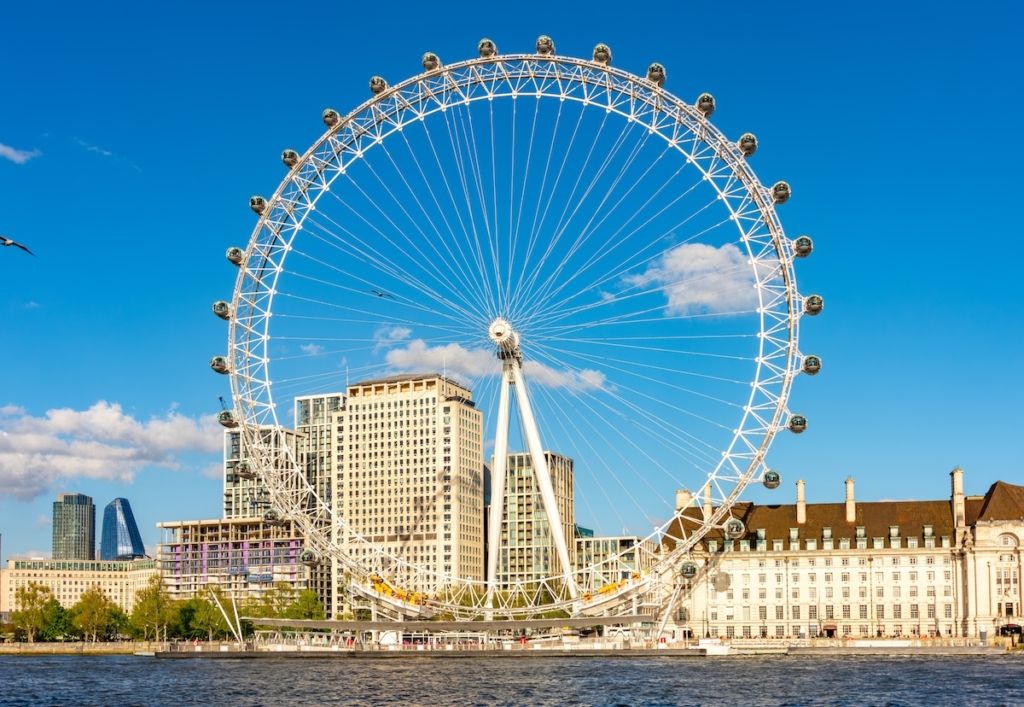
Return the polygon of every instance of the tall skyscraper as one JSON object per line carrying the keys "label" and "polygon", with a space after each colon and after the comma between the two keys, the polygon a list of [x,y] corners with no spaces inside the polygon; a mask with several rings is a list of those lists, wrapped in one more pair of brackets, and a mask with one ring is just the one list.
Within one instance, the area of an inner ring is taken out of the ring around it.
{"label": "tall skyscraper", "polygon": [[91,497],[76,493],[74,494],[59,494],[53,506],[52,553],[53,559],[80,560],[95,560],[95,509]]}
{"label": "tall skyscraper", "polygon": [[[513,583],[534,581],[564,572],[552,541],[549,522],[542,501],[530,455],[526,453],[508,454],[502,522],[502,536],[499,543],[492,543],[491,547],[500,547],[501,554],[498,563],[498,581]],[[575,565],[576,544],[574,540],[575,529],[573,459],[545,450],[544,454],[551,477],[564,537],[571,541],[568,549],[571,562]]]}
{"label": "tall skyscraper", "polygon": [[[483,417],[472,399],[472,391],[438,374],[405,374],[360,382],[348,387],[346,405],[334,412],[328,428],[336,431],[334,472],[336,480],[334,499],[335,512],[348,525],[348,534],[335,528],[337,544],[359,562],[374,562],[372,549],[357,539],[356,533],[391,556],[452,579],[483,579]],[[426,590],[432,580],[416,576],[407,568],[395,577],[411,590]]]}
{"label": "tall skyscraper", "polygon": [[117,498],[107,505],[104,512],[101,543],[100,560],[128,560],[145,557],[145,548],[130,505],[127,499]]}

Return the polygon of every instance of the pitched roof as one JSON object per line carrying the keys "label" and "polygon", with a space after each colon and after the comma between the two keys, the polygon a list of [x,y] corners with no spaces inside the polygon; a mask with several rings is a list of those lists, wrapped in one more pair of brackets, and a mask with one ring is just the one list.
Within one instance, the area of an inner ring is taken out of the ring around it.
{"label": "pitched roof", "polygon": [[1011,520],[1024,519],[1024,486],[1018,486],[999,481],[991,486],[985,496],[977,515],[976,520]]}

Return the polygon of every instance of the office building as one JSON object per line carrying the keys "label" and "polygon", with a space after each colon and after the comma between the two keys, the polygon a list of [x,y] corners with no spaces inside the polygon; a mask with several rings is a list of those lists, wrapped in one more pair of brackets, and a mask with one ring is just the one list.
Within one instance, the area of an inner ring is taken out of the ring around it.
{"label": "office building", "polygon": [[59,494],[53,505],[52,534],[52,558],[62,560],[95,560],[95,509],[91,497],[75,493]]}
{"label": "office building", "polygon": [[[453,579],[483,579],[483,421],[468,389],[438,374],[411,374],[368,380],[347,387],[346,405],[327,415],[336,434],[334,449],[335,492],[334,505],[336,515],[345,521],[347,532],[336,526],[336,543],[354,560],[374,570],[375,547],[410,564]],[[394,578],[411,590],[429,590],[437,578],[419,574],[407,567],[392,568]],[[359,541],[360,536],[373,545]]]}
{"label": "office building", "polygon": [[129,560],[146,557],[145,548],[130,505],[127,499],[117,498],[107,505],[104,512],[101,541],[100,560],[108,561],[119,560]]}
{"label": "office building", "polygon": [[[673,611],[674,630],[680,635],[740,637],[810,637],[977,636],[984,628],[992,636],[1001,625],[1018,622],[1021,610],[1022,542],[1024,538],[1024,487],[997,481],[984,496],[964,496],[962,469],[951,472],[952,492],[949,500],[856,502],[853,479],[847,479],[844,503],[806,504],[803,481],[797,481],[796,503],[774,506],[740,503],[733,507],[733,515],[746,525],[742,536],[728,539],[719,530],[709,533],[691,555],[699,570],[693,578],[665,574],[665,596],[675,587],[681,588],[680,601]],[[692,507],[690,494],[679,495],[685,514],[698,517],[703,510]],[[668,533],[679,538],[678,527]]]}
{"label": "office building", "polygon": [[84,560],[62,560],[38,558],[9,558],[6,569],[0,570],[0,612],[4,613],[16,610],[16,590],[33,582],[48,587],[55,597],[64,608],[70,608],[78,602],[84,592],[94,587],[100,587],[106,596],[125,612],[130,613],[135,604],[137,593],[146,587],[153,576],[159,573],[157,563],[151,559],[119,561]]}

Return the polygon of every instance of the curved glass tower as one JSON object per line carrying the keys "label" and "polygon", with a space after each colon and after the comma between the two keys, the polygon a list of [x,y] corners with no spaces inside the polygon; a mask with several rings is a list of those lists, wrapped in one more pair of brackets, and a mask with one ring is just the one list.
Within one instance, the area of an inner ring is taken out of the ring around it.
{"label": "curved glass tower", "polygon": [[100,557],[101,560],[129,560],[145,556],[145,549],[128,500],[123,498],[117,498],[107,505],[104,511]]}

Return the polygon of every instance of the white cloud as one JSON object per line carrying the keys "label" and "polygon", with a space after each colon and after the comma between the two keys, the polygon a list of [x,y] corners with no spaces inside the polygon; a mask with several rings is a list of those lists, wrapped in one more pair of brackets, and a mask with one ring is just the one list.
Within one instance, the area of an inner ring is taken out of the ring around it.
{"label": "white cloud", "polygon": [[38,302],[30,301],[24,305],[25,310],[26,309],[36,309],[41,308],[41,306]]}
{"label": "white cloud", "polygon": [[[406,347],[389,349],[386,359],[388,364],[401,371],[439,372],[445,370],[454,377],[476,378],[487,375],[500,375],[501,366],[493,348],[467,349],[456,343],[430,347],[420,338],[409,342]],[[527,359],[524,363],[524,371],[529,381],[551,388],[568,388],[572,390],[590,389],[606,387],[606,376],[598,370],[586,369],[576,372],[556,369],[540,362]]]}
{"label": "white cloud", "polygon": [[383,326],[379,328],[374,332],[375,346],[375,350],[395,344],[409,339],[412,333],[410,328],[396,325],[394,326]]}
{"label": "white cloud", "polygon": [[754,274],[748,258],[736,245],[726,244],[718,248],[707,244],[686,243],[669,250],[662,257],[651,263],[643,274],[624,277],[624,282],[634,289],[663,288],[668,298],[667,315],[708,313],[724,313],[756,307],[758,300],[754,282]]}
{"label": "white cloud", "polygon": [[87,478],[123,482],[131,482],[136,473],[150,465],[174,470],[181,467],[180,454],[192,452],[213,454],[221,450],[222,432],[213,415],[195,419],[173,412],[141,422],[123,411],[120,405],[101,401],[84,411],[61,409],[50,410],[42,417],[29,416],[24,409],[10,405],[0,408],[0,494],[27,500],[46,492],[57,479]]}
{"label": "white cloud", "polygon": [[523,365],[524,371],[528,381],[537,383],[549,388],[567,388],[571,390],[579,390],[600,389],[606,387],[606,377],[602,372],[591,369],[584,369],[579,371],[559,370],[538,362],[530,360],[526,360]]}
{"label": "white cloud", "polygon": [[300,345],[300,349],[304,352],[309,355],[316,355],[320,353],[324,350],[323,346],[313,343],[308,343],[310,344]]}
{"label": "white cloud", "polygon": [[36,519],[34,526],[35,529],[43,529],[52,526],[52,518],[44,514],[40,514]]}
{"label": "white cloud", "polygon": [[429,347],[422,339],[411,340],[405,348],[393,348],[385,355],[388,364],[401,371],[439,372],[446,369],[451,375],[475,378],[485,375],[497,375],[500,371],[500,364],[493,350],[485,349],[466,349],[455,343],[442,346]]}
{"label": "white cloud", "polygon": [[33,158],[43,154],[38,150],[20,150],[0,143],[0,157],[4,158],[17,164],[23,164]]}
{"label": "white cloud", "polygon": [[90,144],[78,138],[77,144],[89,151],[97,153],[104,156],[113,156],[113,153],[111,151],[105,150],[95,145]]}
{"label": "white cloud", "polygon": [[224,476],[224,466],[220,463],[214,463],[204,467],[200,473],[207,478],[216,479],[222,479]]}

